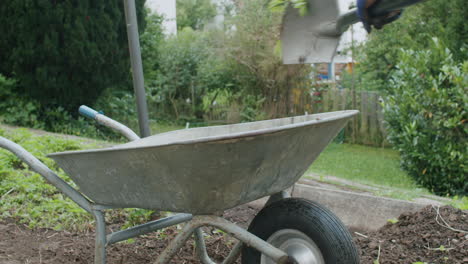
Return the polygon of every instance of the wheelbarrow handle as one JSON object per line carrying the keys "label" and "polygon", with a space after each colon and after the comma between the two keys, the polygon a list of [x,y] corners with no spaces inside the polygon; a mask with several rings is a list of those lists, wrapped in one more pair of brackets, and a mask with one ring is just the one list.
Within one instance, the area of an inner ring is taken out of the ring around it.
{"label": "wheelbarrow handle", "polygon": [[38,173],[44,178],[51,184],[57,188],[85,210],[90,213],[92,213],[92,209],[91,202],[85,197],[57,175],[43,163],[33,155],[29,152],[19,145],[5,138],[0,136],[0,147],[9,151],[15,155],[28,165],[30,169]]}
{"label": "wheelbarrow handle", "polygon": [[79,113],[84,116],[86,117],[94,120],[99,113],[95,110],[87,106],[83,105],[79,107]]}
{"label": "wheelbarrow handle", "polygon": [[126,126],[106,116],[87,106],[83,105],[79,107],[79,113],[84,116],[88,118],[90,118],[102,125],[110,128],[123,135],[128,139],[131,141],[133,141],[141,138],[135,133],[135,132]]}

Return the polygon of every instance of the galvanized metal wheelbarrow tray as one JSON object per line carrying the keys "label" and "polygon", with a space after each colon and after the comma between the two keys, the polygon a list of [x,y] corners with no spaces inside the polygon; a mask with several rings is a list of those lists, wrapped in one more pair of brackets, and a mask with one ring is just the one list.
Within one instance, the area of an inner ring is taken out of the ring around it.
{"label": "galvanized metal wheelbarrow tray", "polygon": [[[132,142],[102,149],[56,153],[50,155],[79,187],[79,191],[75,190],[37,159],[20,146],[0,136],[0,146],[12,152],[83,208],[94,215],[96,220],[96,237],[95,264],[106,264],[105,246],[172,225],[188,222],[183,229],[158,258],[156,263],[166,263],[194,232],[197,240],[197,251],[203,263],[213,263],[207,255],[200,227],[208,225],[219,228],[231,234],[240,241],[223,263],[233,263],[238,256],[243,243],[255,248],[277,263],[294,263],[287,254],[232,223],[213,214],[270,195],[270,201],[287,197],[286,190],[300,178],[325,147],[358,111],[344,111],[294,117],[231,125],[180,130],[161,134],[141,139],[132,131],[123,125],[89,108],[82,106],[80,112],[102,124],[114,129],[125,135]],[[142,208],[183,213],[107,235],[105,230],[104,211],[112,208]]]}

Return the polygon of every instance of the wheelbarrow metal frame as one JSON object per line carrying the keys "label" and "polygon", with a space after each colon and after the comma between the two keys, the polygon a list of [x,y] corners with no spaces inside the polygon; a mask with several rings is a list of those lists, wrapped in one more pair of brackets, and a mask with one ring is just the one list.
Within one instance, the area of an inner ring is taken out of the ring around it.
{"label": "wheelbarrow metal frame", "polygon": [[[196,216],[182,213],[178,214],[123,230],[107,234],[106,230],[105,215],[105,211],[115,208],[95,203],[91,201],[67,183],[43,163],[34,156],[19,145],[7,139],[0,137],[0,147],[10,151],[28,165],[30,169],[38,173],[59,190],[86,211],[94,216],[96,223],[95,252],[94,264],[106,264],[106,246],[158,230],[183,223],[187,223],[176,237],[158,257],[155,264],[160,264],[169,262],[178,249],[180,249],[191,235],[195,235],[197,253],[203,264],[211,264],[215,263],[208,256],[203,238],[203,232],[200,227],[209,226],[213,226],[229,233],[239,241],[222,264],[227,264],[234,263],[240,254],[243,244],[248,245],[258,250],[278,263],[295,263],[285,252],[274,247],[265,241],[250,233],[244,229],[220,217],[211,215],[203,216]],[[120,132],[130,140],[134,140],[139,138],[132,130],[120,123],[109,118],[90,109],[80,109],[81,113],[91,117],[101,124]],[[289,196],[287,192],[281,192],[270,197],[269,203]],[[95,112],[85,112],[91,110]]]}

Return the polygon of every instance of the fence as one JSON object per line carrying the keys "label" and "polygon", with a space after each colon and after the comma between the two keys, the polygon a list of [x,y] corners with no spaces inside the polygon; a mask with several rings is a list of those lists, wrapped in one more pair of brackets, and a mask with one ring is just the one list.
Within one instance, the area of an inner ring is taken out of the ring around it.
{"label": "fence", "polygon": [[[351,120],[343,131],[345,142],[375,146],[389,146],[387,139],[387,133],[384,125],[383,112],[381,105],[381,98],[379,94],[375,92],[363,91],[354,91],[347,89],[331,89],[311,94],[303,93],[293,96],[286,103],[291,104],[287,108],[284,101],[281,103],[272,103],[265,107],[266,116],[269,118],[277,118],[285,116],[301,115],[305,112],[312,113],[316,113],[355,109],[360,111],[359,115]],[[241,106],[237,105],[230,105],[232,106],[214,107],[205,115],[204,120],[206,124],[222,124],[237,123],[241,121],[240,110]],[[290,109],[286,115],[284,109]]]}
{"label": "fence", "polygon": [[316,100],[314,107],[314,112],[327,112],[334,111],[355,109],[360,111],[360,114],[351,121],[344,130],[346,141],[352,143],[376,146],[388,146],[389,142],[386,140],[387,134],[384,124],[383,115],[383,110],[381,104],[382,99],[378,93],[366,91],[353,91],[346,89],[332,89],[324,91],[319,95],[321,100]]}

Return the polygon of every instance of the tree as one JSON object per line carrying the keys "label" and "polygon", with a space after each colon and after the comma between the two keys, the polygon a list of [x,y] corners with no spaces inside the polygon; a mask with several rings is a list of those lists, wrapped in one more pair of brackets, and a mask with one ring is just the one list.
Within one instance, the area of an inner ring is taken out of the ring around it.
{"label": "tree", "polygon": [[200,30],[215,17],[217,13],[217,9],[215,4],[213,4],[211,0],[176,0],[177,8],[177,25],[179,30],[189,27],[195,30]]}
{"label": "tree", "polygon": [[[83,103],[92,104],[105,89],[111,86],[115,87],[130,86],[128,42],[127,38],[123,5],[123,1],[85,0],[78,1],[66,0],[51,1],[37,0],[14,0],[10,1],[2,1],[0,5],[0,31],[2,35],[0,42],[0,73],[17,79],[19,83],[17,93],[25,94],[39,101],[45,108],[61,106],[69,111],[75,112],[78,105]],[[144,0],[137,0],[136,4],[140,25],[140,31],[144,29]]]}

